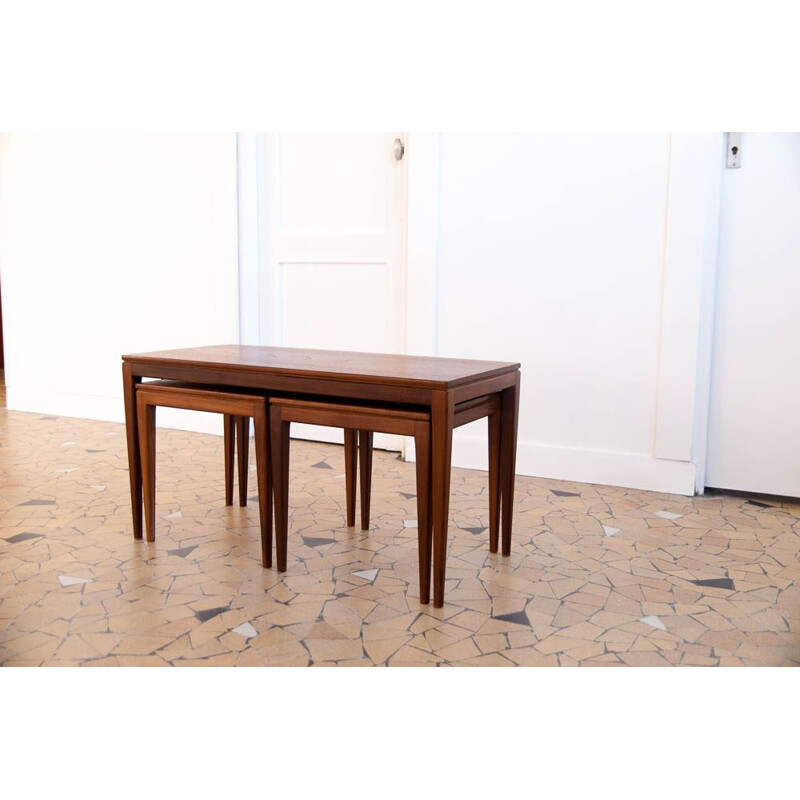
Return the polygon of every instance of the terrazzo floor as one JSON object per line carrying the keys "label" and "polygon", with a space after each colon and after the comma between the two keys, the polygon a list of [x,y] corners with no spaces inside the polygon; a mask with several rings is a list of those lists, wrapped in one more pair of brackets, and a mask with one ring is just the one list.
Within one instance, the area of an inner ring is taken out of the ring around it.
{"label": "terrazzo floor", "polygon": [[0,665],[13,666],[403,665],[408,666],[770,666],[800,665],[800,504],[729,496],[686,497],[525,477],[517,478],[513,550],[509,558],[488,553],[486,473],[459,469],[453,471],[445,608],[419,605],[414,465],[384,451],[375,452],[371,531],[344,527],[343,449],[335,445],[293,441],[288,572],[261,568],[257,505],[224,507],[222,437],[158,430],[157,542],[134,541],[131,533],[124,425],[0,410]]}

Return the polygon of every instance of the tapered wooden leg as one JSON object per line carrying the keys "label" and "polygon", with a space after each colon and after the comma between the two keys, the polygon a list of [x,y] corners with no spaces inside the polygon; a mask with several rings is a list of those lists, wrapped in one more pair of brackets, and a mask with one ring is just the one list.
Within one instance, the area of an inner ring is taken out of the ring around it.
{"label": "tapered wooden leg", "polygon": [[139,446],[138,422],[136,400],[136,386],[141,383],[141,379],[132,375],[131,366],[127,363],[123,363],[122,369],[123,375],[123,386],[129,471],[133,533],[135,539],[142,539],[143,528],[142,511],[142,478]]}
{"label": "tapered wooden leg", "polygon": [[415,425],[416,474],[417,478],[417,500],[420,601],[424,605],[430,603],[431,555],[431,539],[432,535],[431,520],[431,489],[430,426],[426,422]]}
{"label": "tapered wooden leg", "polygon": [[361,530],[369,530],[370,524],[371,484],[372,473],[373,431],[360,430],[358,436],[360,471],[360,484],[361,496],[360,500],[361,520]]}
{"label": "tapered wooden leg", "polygon": [[346,515],[347,527],[355,527],[356,480],[357,466],[356,454],[358,438],[358,431],[345,428],[344,433],[345,462],[346,500]]}
{"label": "tapered wooden leg", "polygon": [[223,417],[224,439],[224,458],[225,480],[225,505],[230,507],[233,503],[233,474],[234,470],[233,463],[235,434],[234,431],[234,415],[224,414]]}
{"label": "tapered wooden leg", "polygon": [[151,542],[155,541],[155,471],[156,467],[155,454],[155,420],[156,406],[148,405],[140,394],[137,399],[138,426],[144,499],[144,508],[146,528],[146,541]]}
{"label": "tapered wooden leg", "polygon": [[237,416],[236,419],[238,460],[239,488],[239,503],[240,507],[246,507],[247,503],[248,472],[249,458],[250,418],[246,416]]}
{"label": "tapered wooden leg", "polygon": [[288,525],[289,464],[290,448],[290,423],[283,423],[280,407],[270,406],[270,443],[273,469],[272,478],[274,487],[275,507],[275,521],[277,569],[280,573],[287,570]]}
{"label": "tapered wooden leg", "polygon": [[450,487],[451,455],[454,414],[454,404],[451,395],[446,391],[433,391],[431,397],[431,426],[432,502],[433,548],[433,606],[439,608],[443,606],[444,598]]}
{"label": "tapered wooden leg", "polygon": [[254,416],[254,425],[257,477],[262,550],[262,566],[269,569],[272,565],[272,538],[273,534],[272,525],[272,470],[270,464],[270,434],[266,401],[263,410]]}
{"label": "tapered wooden leg", "polygon": [[502,555],[510,555],[511,544],[517,437],[520,379],[520,375],[517,371],[515,385],[501,391],[501,502],[502,524]]}
{"label": "tapered wooden leg", "polygon": [[489,548],[491,553],[498,553],[500,523],[500,463],[501,441],[500,413],[496,413],[488,415],[489,476]]}

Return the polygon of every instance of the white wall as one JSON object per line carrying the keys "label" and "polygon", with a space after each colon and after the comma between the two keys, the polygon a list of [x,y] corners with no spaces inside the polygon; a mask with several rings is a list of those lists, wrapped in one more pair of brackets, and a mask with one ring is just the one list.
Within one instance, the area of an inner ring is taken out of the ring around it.
{"label": "white wall", "polygon": [[[2,281],[8,406],[13,409],[110,420],[123,420],[120,356],[124,353],[238,340],[236,136],[232,135],[118,135],[4,134],[0,139],[0,275]],[[219,431],[218,419],[162,408],[161,423]]]}
{"label": "white wall", "polygon": [[[566,135],[412,134],[408,140],[407,352],[521,361],[523,373],[518,459],[519,473],[690,494],[701,483],[707,413],[710,302],[716,253],[722,138],[719,134]],[[240,268],[237,272],[237,161],[234,135],[80,136],[5,135],[0,141],[0,269],[2,275],[9,407],[23,410],[122,420],[120,356],[123,352],[253,339],[258,330],[259,252],[266,246],[258,226],[254,137],[239,137]],[[455,465],[486,468],[485,424],[477,423],[458,431],[453,452]],[[218,431],[213,418],[177,419],[163,409],[162,423]]]}
{"label": "white wall", "polygon": [[[706,414],[705,320],[710,305],[703,286],[715,262],[721,144],[720,135],[567,135],[412,135],[409,148],[409,352],[521,361],[522,367],[518,473],[693,494],[705,441],[695,425]],[[485,422],[478,422],[456,433],[453,463],[485,469]]]}

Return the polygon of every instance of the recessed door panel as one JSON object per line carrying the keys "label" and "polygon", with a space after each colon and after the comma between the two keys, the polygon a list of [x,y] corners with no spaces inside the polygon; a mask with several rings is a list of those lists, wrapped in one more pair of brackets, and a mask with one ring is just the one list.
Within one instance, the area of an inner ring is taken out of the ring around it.
{"label": "recessed door panel", "polygon": [[380,352],[393,352],[396,342],[395,322],[390,313],[387,318],[376,316],[375,307],[390,309],[395,301],[391,294],[392,284],[389,265],[385,264],[284,264],[281,269],[283,346],[295,347]]}

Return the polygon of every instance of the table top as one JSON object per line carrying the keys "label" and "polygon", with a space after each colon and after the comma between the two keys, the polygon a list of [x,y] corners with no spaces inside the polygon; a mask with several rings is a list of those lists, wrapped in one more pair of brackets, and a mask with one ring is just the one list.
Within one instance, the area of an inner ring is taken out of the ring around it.
{"label": "table top", "polygon": [[517,363],[448,358],[246,345],[215,345],[209,346],[124,355],[122,360],[142,365],[153,364],[210,367],[220,370],[265,372],[269,374],[342,379],[363,383],[374,383],[435,388],[450,388],[516,371],[521,366]]}

